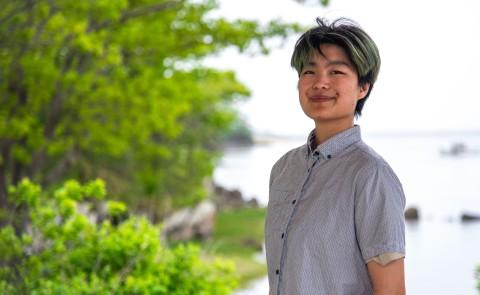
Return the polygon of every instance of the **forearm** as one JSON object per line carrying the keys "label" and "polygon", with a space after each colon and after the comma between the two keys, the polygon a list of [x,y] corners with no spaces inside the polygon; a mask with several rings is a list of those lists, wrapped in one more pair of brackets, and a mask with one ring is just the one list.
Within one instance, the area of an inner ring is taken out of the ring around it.
{"label": "forearm", "polygon": [[367,265],[368,270],[373,287],[373,295],[404,295],[406,292],[405,288],[404,269],[404,259],[402,258],[391,262],[384,266],[374,261],[369,262]]}

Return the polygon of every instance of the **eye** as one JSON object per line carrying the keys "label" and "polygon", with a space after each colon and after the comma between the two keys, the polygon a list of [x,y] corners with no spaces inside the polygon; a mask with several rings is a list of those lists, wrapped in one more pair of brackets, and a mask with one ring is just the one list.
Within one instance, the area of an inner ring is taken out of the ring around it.
{"label": "eye", "polygon": [[343,75],[344,73],[344,72],[337,70],[332,70],[330,73],[333,75]]}
{"label": "eye", "polygon": [[315,73],[311,70],[306,70],[301,74],[304,75],[311,75]]}

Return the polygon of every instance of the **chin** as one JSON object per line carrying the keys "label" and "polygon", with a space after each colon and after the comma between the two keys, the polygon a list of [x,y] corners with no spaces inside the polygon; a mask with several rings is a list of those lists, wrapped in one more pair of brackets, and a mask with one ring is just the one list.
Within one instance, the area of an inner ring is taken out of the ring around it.
{"label": "chin", "polygon": [[304,112],[306,116],[315,121],[319,121],[328,120],[329,118],[329,116],[324,114],[322,114],[319,112]]}

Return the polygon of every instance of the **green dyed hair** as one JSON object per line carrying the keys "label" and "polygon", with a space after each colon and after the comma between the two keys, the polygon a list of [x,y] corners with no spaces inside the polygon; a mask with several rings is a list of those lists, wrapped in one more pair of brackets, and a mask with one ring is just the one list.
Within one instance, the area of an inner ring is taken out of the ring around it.
{"label": "green dyed hair", "polygon": [[357,102],[355,112],[355,116],[360,116],[364,105],[371,91],[379,73],[381,62],[378,48],[370,36],[357,24],[349,19],[343,18],[337,19],[330,23],[326,20],[322,18],[316,18],[317,26],[304,33],[297,41],[291,60],[291,66],[295,68],[299,75],[305,66],[309,61],[314,51],[317,51],[323,55],[320,49],[320,45],[325,44],[333,44],[343,48],[356,70],[360,86],[363,86],[369,82],[369,89],[366,96]]}

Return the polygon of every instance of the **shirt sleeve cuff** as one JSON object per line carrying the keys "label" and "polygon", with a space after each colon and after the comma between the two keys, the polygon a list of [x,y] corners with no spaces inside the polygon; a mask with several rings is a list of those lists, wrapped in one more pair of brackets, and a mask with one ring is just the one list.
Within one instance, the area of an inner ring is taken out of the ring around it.
{"label": "shirt sleeve cuff", "polygon": [[368,262],[374,261],[383,266],[384,266],[390,263],[391,262],[405,257],[405,254],[397,252],[393,252],[391,253],[384,253],[371,258],[366,261],[366,263],[370,263]]}

